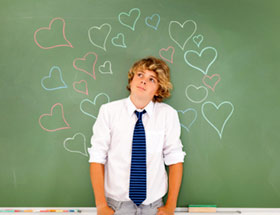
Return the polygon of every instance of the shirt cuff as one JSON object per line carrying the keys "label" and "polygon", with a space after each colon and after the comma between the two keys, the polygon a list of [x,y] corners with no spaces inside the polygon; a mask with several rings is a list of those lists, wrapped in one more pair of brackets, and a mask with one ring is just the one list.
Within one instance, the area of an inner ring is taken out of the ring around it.
{"label": "shirt cuff", "polygon": [[184,162],[184,158],[186,154],[186,153],[182,151],[183,152],[175,152],[165,156],[164,159],[165,165],[169,166],[170,165],[178,163],[182,163]]}
{"label": "shirt cuff", "polygon": [[103,153],[97,151],[92,149],[93,148],[88,148],[89,156],[89,163],[98,163],[105,164],[107,159],[106,160],[106,156],[102,155]]}

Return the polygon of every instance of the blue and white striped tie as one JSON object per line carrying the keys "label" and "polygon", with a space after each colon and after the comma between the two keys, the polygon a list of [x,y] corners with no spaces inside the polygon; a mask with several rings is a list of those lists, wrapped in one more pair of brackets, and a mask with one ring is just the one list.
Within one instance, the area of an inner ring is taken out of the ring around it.
{"label": "blue and white striped tie", "polygon": [[135,125],[132,146],[131,168],[130,173],[130,183],[129,196],[132,201],[138,206],[146,199],[146,143],[145,132],[144,127],[142,121],[142,115],[146,113],[145,109],[143,112],[139,112],[135,111],[136,116],[137,115],[138,119]]}

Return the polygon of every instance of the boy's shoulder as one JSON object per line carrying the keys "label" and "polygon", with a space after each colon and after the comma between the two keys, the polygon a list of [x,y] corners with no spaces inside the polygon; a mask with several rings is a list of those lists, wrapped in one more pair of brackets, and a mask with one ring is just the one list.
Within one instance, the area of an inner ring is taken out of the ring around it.
{"label": "boy's shoulder", "polygon": [[155,102],[155,110],[158,111],[163,111],[169,113],[176,112],[178,111],[173,108],[173,107],[166,103],[160,102]]}
{"label": "boy's shoulder", "polygon": [[117,110],[115,109],[123,108],[126,100],[128,98],[125,98],[121,99],[113,101],[103,104],[102,105],[101,107],[107,110]]}

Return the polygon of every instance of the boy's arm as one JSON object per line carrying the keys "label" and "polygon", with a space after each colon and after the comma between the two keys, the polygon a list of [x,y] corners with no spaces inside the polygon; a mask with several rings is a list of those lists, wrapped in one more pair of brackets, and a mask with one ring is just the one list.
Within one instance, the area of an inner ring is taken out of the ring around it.
{"label": "boy's arm", "polygon": [[177,200],[181,184],[183,172],[183,163],[175,163],[177,164],[170,165],[169,168],[169,184],[168,195],[167,200],[165,206],[162,207],[158,209],[158,211],[157,215],[173,215],[176,208]]}
{"label": "boy's arm", "polygon": [[93,135],[91,139],[91,143],[92,147],[88,149],[89,155],[90,171],[90,175],[93,189],[94,193],[96,206],[97,210],[97,215],[110,215],[115,213],[108,205],[106,201],[104,184],[105,178],[105,173],[104,164],[106,163],[108,150],[109,150],[110,138],[109,116],[107,111],[105,105],[102,105],[99,110],[99,114],[93,127]]}
{"label": "boy's arm", "polygon": [[90,163],[90,174],[92,185],[94,191],[96,206],[97,210],[97,214],[108,215],[114,214],[114,212],[107,204],[106,197],[105,199],[104,180],[104,164],[98,163]]}

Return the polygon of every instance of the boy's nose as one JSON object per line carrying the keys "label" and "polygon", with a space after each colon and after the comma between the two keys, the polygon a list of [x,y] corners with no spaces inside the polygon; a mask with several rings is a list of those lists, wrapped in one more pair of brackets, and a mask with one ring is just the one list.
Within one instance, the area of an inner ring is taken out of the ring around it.
{"label": "boy's nose", "polygon": [[141,84],[142,82],[145,86],[146,82],[145,80],[141,80]]}

